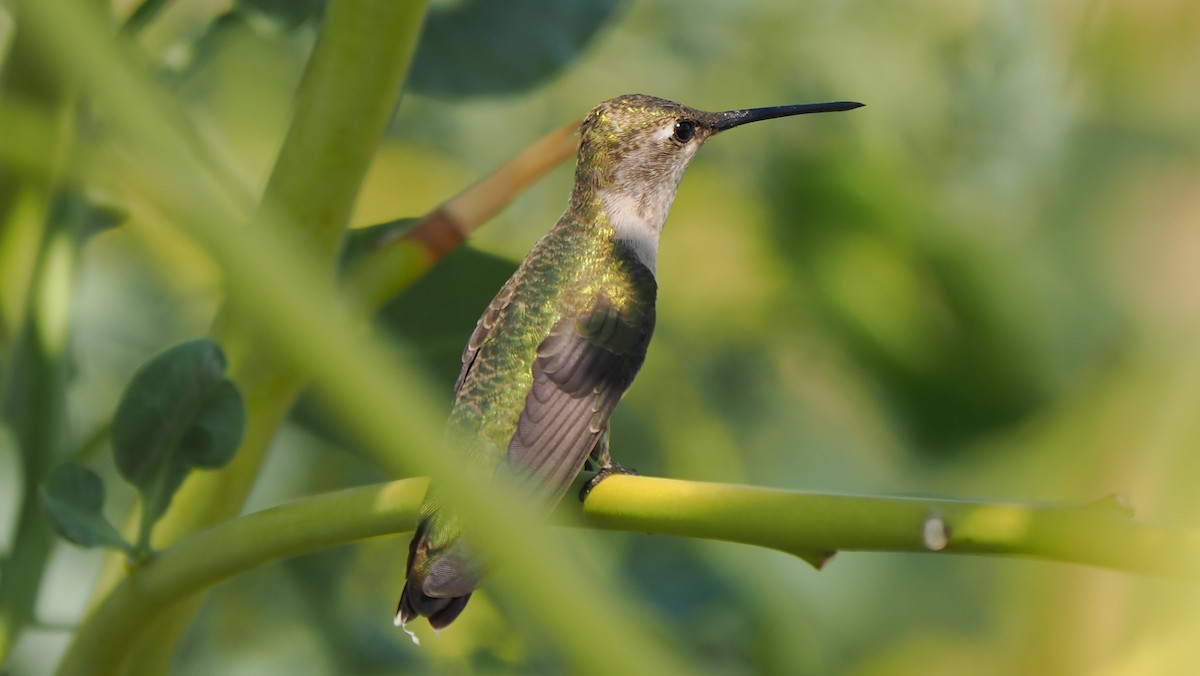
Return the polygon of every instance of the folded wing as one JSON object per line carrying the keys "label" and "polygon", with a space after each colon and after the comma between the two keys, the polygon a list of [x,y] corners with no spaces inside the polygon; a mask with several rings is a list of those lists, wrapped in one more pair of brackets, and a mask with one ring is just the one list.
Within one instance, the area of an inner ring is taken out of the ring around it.
{"label": "folded wing", "polygon": [[622,314],[614,304],[602,298],[586,316],[565,318],[557,324],[539,346],[533,368],[533,383],[501,468],[516,475],[537,498],[552,504],[560,498],[577,474],[604,431],[615,407],[632,382],[643,361],[654,323],[653,309],[632,317]]}

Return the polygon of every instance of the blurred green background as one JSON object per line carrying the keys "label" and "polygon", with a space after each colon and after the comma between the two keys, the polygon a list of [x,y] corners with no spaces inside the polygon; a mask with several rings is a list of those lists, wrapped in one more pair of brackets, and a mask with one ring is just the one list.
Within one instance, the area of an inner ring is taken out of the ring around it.
{"label": "blurred green background", "polygon": [[[612,423],[614,457],[646,474],[813,490],[996,499],[1084,501],[1120,492],[1145,519],[1200,528],[1200,188],[1200,4],[1187,0],[1007,2],[936,0],[906,3],[683,0],[635,3],[434,1],[414,75],[366,183],[354,219],[358,226],[424,213],[554,127],[621,93],[644,92],[708,110],[844,99],[864,101],[864,110],[751,125],[713,140],[696,158],[679,191],[661,243],[659,325],[645,367]],[[626,580],[698,662],[727,673],[952,674],[1179,674],[1200,670],[1200,598],[1195,587],[1066,565],[994,558],[842,553],[820,573],[784,554],[731,544],[565,531]],[[482,590],[453,628],[415,648],[389,621],[403,578],[406,536],[300,557],[239,577],[212,592],[176,657],[176,674],[557,673],[563,668],[549,649]],[[174,0],[138,37],[165,86],[185,103],[212,149],[242,170],[238,180],[261,186],[281,141],[322,3],[271,1]],[[72,370],[66,435],[82,439],[108,416],[132,370],[160,349],[206,331],[224,292],[216,268],[190,245],[167,234],[151,244],[116,227],[89,240],[71,298]],[[564,164],[381,313],[380,329],[416,347],[449,396],[461,347],[489,297],[565,206],[573,169]],[[389,478],[301,424],[290,424],[279,436],[248,511],[301,495]],[[37,608],[43,628],[27,633],[8,666],[13,675],[47,673],[81,611],[101,556],[61,544]],[[7,549],[16,462],[10,443],[0,444],[0,550]],[[132,219],[161,218],[127,194]],[[114,489],[114,514],[133,496]]]}

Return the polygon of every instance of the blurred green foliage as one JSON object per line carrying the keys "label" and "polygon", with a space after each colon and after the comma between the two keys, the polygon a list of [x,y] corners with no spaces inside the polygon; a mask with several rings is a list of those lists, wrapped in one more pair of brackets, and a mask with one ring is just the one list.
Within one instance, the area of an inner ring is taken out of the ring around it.
{"label": "blurred green foliage", "polygon": [[[861,112],[758,124],[713,140],[689,168],[663,238],[658,329],[645,368],[613,421],[613,453],[623,463],[657,475],[826,490],[1075,501],[1120,491],[1145,517],[1200,528],[1200,417],[1200,192],[1200,6],[1186,0],[1018,3],[934,0],[898,5],[858,2],[580,2],[558,12],[480,2],[436,2],[427,27],[457,38],[424,45],[413,81],[359,199],[356,225],[421,214],[544,132],[618,94],[643,91],[709,110],[843,98],[864,101]],[[1004,560],[844,553],[819,574],[789,556],[727,544],[564,532],[661,615],[694,660],[731,673],[1188,673],[1200,668],[1195,588],[1061,565]],[[114,213],[79,187],[111,190],[128,204],[128,218],[152,224],[163,218],[82,156],[69,164],[37,135],[63,124],[87,141],[103,119],[54,88],[12,37],[13,5],[0,1],[0,120],[18,120],[0,131],[0,309],[6,415],[0,446],[0,552],[8,550],[19,495],[17,449],[32,444],[62,457],[111,418],[119,394],[139,364],[168,345],[205,332],[221,299],[222,281],[208,260],[175,234],[139,240],[118,227],[86,237]],[[303,556],[244,575],[212,593],[176,657],[175,673],[556,673],[563,666],[521,619],[483,590],[453,628],[415,648],[388,621],[403,579],[404,538]],[[237,167],[236,181],[259,190],[281,141],[322,4],[173,0],[134,36],[216,153]],[[572,171],[564,166],[386,309],[380,320],[444,382],[447,402],[462,341],[505,275],[564,208]],[[250,509],[299,495],[384,478],[380,471],[300,425],[287,425],[254,491]],[[35,611],[42,627],[28,633],[7,667],[14,674],[46,674],[83,607],[100,560],[91,553],[56,545]],[[21,318],[27,302],[38,302],[41,335],[70,337],[32,354]],[[130,505],[109,461],[99,460],[114,515]],[[52,399],[61,417],[27,427],[27,412]],[[45,293],[32,301],[21,294],[32,278]],[[37,181],[48,166],[64,181]]]}

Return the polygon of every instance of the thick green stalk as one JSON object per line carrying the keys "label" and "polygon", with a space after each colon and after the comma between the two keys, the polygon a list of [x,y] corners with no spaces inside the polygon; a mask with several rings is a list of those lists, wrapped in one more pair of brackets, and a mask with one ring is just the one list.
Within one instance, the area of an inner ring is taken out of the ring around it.
{"label": "thick green stalk", "polygon": [[[1002,554],[1078,563],[1145,574],[1200,581],[1200,533],[1139,523],[1113,499],[1078,505],[967,502],[955,500],[834,495],[634,476],[614,476],[597,485],[582,506],[587,525],[606,529],[733,541],[796,553],[844,550]],[[412,529],[427,484],[424,479],[410,479],[316,496],[240,517],[183,540],[161,554],[152,566],[121,583],[79,635],[60,673],[68,675],[94,673],[115,657],[107,652],[124,635],[137,633],[168,606],[237,574],[291,556]],[[578,516],[579,504],[570,500],[561,510]]]}
{"label": "thick green stalk", "polygon": [[60,676],[112,673],[124,657],[123,647],[132,644],[165,610],[222,580],[271,561],[369,537],[398,532],[411,528],[427,483],[423,478],[343,491],[276,507],[228,521],[184,539],[161,553],[152,564],[121,581],[78,632],[59,669]]}
{"label": "thick green stalk", "polygon": [[317,252],[325,261],[332,276],[343,233],[371,159],[396,106],[419,36],[426,5],[425,1],[370,0],[333,0],[329,5],[296,102],[296,111],[264,194],[264,207],[288,229],[288,237],[299,235],[310,240],[310,251]]}
{"label": "thick green stalk", "polygon": [[[0,426],[10,429],[21,456],[22,492],[12,549],[0,572],[0,665],[4,664],[20,631],[31,619],[55,537],[38,504],[37,489],[62,452],[69,364],[65,354],[69,344],[69,297],[81,235],[67,221],[52,221],[54,201],[60,196],[58,180],[73,146],[76,103],[73,86],[47,72],[30,37],[18,34],[8,61],[0,96],[15,98],[46,121],[41,133],[24,140],[36,144],[45,159],[44,173],[23,171],[0,159],[0,343],[5,349],[0,380]],[[0,129],[22,129],[8,118],[7,108],[0,110]]]}
{"label": "thick green stalk", "polygon": [[13,422],[14,435],[22,456],[22,494],[13,542],[13,550],[4,562],[0,585],[0,665],[5,663],[8,653],[24,626],[33,619],[34,609],[55,537],[38,503],[38,487],[53,465],[61,447],[61,433],[65,410],[66,361],[60,347],[49,346],[32,326],[22,340],[18,340],[15,354],[23,363],[11,366],[22,371],[14,390],[5,393],[6,399],[20,397],[18,419]]}
{"label": "thick green stalk", "polygon": [[583,505],[587,524],[597,528],[723,540],[763,546],[799,555],[814,551],[835,552],[843,550],[930,552],[965,554],[1003,554],[1077,563],[1137,573],[1200,581],[1200,532],[1156,526],[1133,520],[1131,510],[1114,497],[1083,504],[1030,504],[835,495],[641,477],[613,477],[601,483]]}

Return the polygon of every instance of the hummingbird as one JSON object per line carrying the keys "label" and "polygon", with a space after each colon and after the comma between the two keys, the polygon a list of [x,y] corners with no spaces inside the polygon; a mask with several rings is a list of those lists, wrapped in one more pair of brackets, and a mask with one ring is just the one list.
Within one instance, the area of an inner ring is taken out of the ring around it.
{"label": "hummingbird", "polygon": [[[461,452],[474,471],[509,474],[532,503],[549,512],[587,463],[599,471],[582,489],[580,497],[608,475],[630,471],[613,461],[609,449],[609,418],[641,367],[654,329],[657,288],[655,272],[661,231],[687,166],[699,148],[713,135],[750,122],[803,114],[852,110],[863,103],[837,102],[706,112],[648,95],[624,95],[599,104],[582,121],[574,185],[568,207],[551,231],[541,238],[482,314],[464,349],[444,444]],[[434,486],[423,504],[407,558],[406,581],[394,621],[399,627],[423,615],[436,630],[448,625],[461,613],[486,572],[452,506],[443,503]]]}

